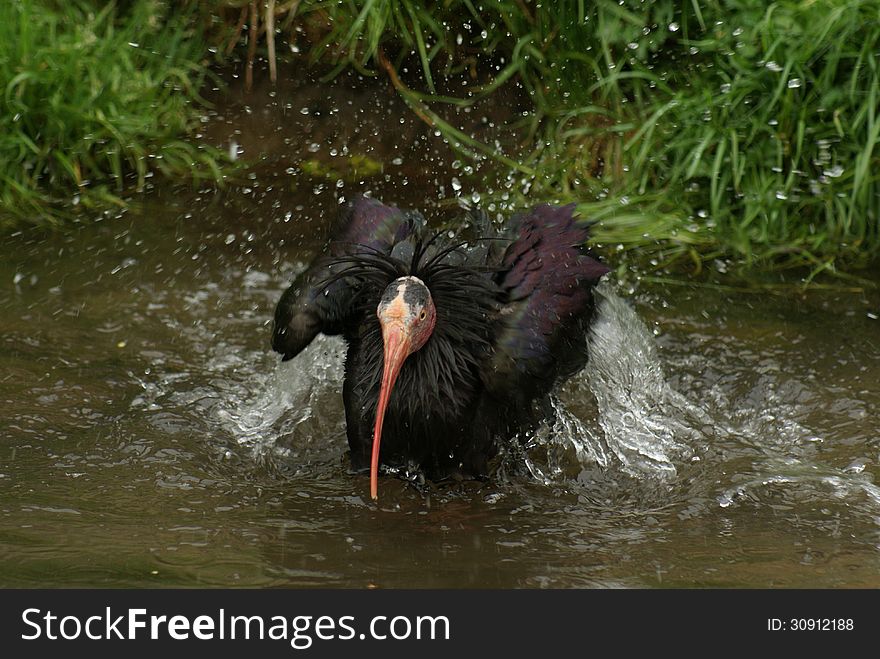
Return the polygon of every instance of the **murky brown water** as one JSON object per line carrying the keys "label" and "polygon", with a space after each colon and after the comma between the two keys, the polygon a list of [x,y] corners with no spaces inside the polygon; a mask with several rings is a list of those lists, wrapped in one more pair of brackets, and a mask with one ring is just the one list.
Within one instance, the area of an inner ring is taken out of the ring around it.
{"label": "murky brown water", "polygon": [[[302,83],[278,90],[269,107],[259,92],[247,100],[254,106],[206,122],[209,139],[239,144],[245,157],[265,149],[265,161],[256,178],[222,192],[163,189],[146,193],[138,210],[60,235],[17,234],[0,248],[0,586],[274,586],[437,587],[747,586],[880,587],[880,429],[880,295],[876,292],[772,295],[679,286],[642,286],[632,295],[607,287],[591,367],[561,391],[557,422],[539,433],[528,456],[509,456],[504,473],[492,482],[418,488],[400,479],[384,478],[379,508],[369,501],[366,476],[348,473],[342,414],[340,343],[327,338],[284,366],[268,348],[271,311],[292,273],[311,257],[338,198],[366,188],[387,201],[437,211],[467,179],[440,142],[382,87],[342,88]],[[368,155],[384,166],[382,173],[341,172],[339,179],[302,176],[302,162],[351,170],[349,155]]]}

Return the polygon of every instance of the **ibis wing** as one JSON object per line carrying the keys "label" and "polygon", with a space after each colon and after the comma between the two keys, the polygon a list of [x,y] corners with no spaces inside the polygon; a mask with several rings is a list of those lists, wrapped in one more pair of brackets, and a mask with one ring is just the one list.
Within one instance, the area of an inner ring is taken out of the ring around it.
{"label": "ibis wing", "polygon": [[408,237],[419,218],[370,198],[358,197],[343,209],[335,226],[328,247],[329,255],[321,255],[302,273],[293,282],[283,294],[275,309],[272,346],[275,351],[281,353],[285,361],[294,357],[310,343],[318,333],[339,334],[351,311],[356,282],[344,277],[345,264],[338,258],[348,254],[367,253],[390,253],[394,245]]}
{"label": "ibis wing", "polygon": [[394,245],[408,237],[413,232],[414,220],[422,219],[412,213],[403,211],[393,206],[389,206],[371,198],[358,196],[351,203],[344,206],[334,227],[329,248],[332,257],[372,250],[388,254]]}
{"label": "ibis wing", "polygon": [[505,252],[497,281],[507,299],[497,319],[493,356],[483,364],[481,376],[488,390],[497,397],[524,403],[548,392],[559,379],[575,372],[586,363],[586,330],[593,311],[592,289],[609,268],[597,260],[584,246],[589,234],[588,227],[575,221],[573,204],[562,207],[542,205],[512,219],[512,242]]}

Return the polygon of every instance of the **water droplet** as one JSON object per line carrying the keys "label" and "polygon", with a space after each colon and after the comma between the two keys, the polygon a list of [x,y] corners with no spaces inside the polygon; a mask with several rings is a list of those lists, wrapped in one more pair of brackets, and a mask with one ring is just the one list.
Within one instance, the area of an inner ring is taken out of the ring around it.
{"label": "water droplet", "polygon": [[850,473],[855,473],[855,474],[863,472],[867,464],[867,460],[863,458],[857,458],[850,463],[844,470],[845,472]]}
{"label": "water droplet", "polygon": [[453,177],[451,181],[451,185],[454,191],[458,192],[462,189],[462,185],[458,178],[457,177]]}
{"label": "water droplet", "polygon": [[787,194],[786,194],[782,191],[776,191],[775,194],[775,198],[779,200],[787,200],[788,198]]}
{"label": "water droplet", "polygon": [[772,60],[765,62],[764,66],[769,70],[775,72],[779,72],[783,70],[783,67],[776,62]]}
{"label": "water droplet", "polygon": [[676,22],[673,22],[668,25],[669,32],[676,32],[680,29],[680,25]]}
{"label": "water droplet", "polygon": [[829,169],[824,169],[823,172],[824,175],[832,178],[836,178],[841,176],[845,170],[841,165],[837,164]]}
{"label": "water droplet", "polygon": [[799,78],[793,78],[788,80],[787,87],[791,89],[798,88],[802,87],[802,80]]}
{"label": "water droplet", "polygon": [[233,234],[228,234],[225,239],[225,244],[230,245],[228,244],[232,244],[235,240],[235,235]]}
{"label": "water droplet", "polygon": [[723,83],[720,88],[720,92],[723,94],[729,93],[731,89],[731,84],[729,83]]}

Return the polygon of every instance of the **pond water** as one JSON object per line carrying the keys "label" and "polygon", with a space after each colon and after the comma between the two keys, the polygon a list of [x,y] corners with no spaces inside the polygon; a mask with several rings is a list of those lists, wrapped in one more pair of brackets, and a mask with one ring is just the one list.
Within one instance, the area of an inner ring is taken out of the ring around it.
{"label": "pond water", "polygon": [[[453,214],[461,167],[440,141],[381,85],[299,81],[274,91],[260,90],[205,118],[205,138],[264,161],[251,178],[222,190],[157,188],[134,200],[134,210],[60,234],[17,233],[0,247],[0,587],[301,586],[340,587],[880,587],[880,429],[880,293],[869,292],[753,292],[675,284],[603,285],[590,366],[559,391],[555,420],[530,438],[530,450],[505,456],[499,475],[487,482],[419,484],[384,476],[378,505],[369,500],[367,476],[348,471],[341,396],[342,342],[324,337],[285,365],[269,348],[271,311],[292,276],[314,256],[341,198],[366,189],[387,202],[425,209],[432,218]],[[385,171],[356,172],[373,158]],[[475,112],[473,130],[492,130]]]}

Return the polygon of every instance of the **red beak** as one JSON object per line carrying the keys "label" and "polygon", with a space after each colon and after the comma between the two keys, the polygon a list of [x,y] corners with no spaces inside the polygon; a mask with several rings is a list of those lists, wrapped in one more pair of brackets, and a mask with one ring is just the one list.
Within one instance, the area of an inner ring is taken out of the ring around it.
{"label": "red beak", "polygon": [[394,322],[382,325],[384,348],[384,354],[383,373],[377,406],[372,449],[370,477],[370,493],[373,500],[378,500],[378,471],[381,436],[385,414],[392,390],[404,362],[410,352],[411,342],[407,329],[400,323]]}

